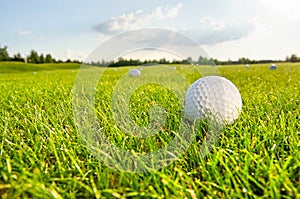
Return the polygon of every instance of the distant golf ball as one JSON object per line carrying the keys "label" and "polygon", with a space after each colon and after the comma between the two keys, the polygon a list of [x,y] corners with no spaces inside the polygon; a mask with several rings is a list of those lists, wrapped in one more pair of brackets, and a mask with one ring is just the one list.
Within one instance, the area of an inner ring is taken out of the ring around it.
{"label": "distant golf ball", "polygon": [[207,119],[212,117],[219,123],[227,122],[228,124],[232,124],[238,117],[242,109],[242,99],[238,89],[232,82],[225,78],[218,76],[207,76],[202,78],[201,78],[194,82],[187,91],[185,97],[185,103],[184,110],[188,119],[193,121],[197,119]]}
{"label": "distant golf ball", "polygon": [[138,69],[135,68],[129,71],[129,76],[133,77],[137,77],[141,76],[141,71]]}
{"label": "distant golf ball", "polygon": [[277,69],[277,68],[276,64],[271,64],[271,66],[269,68],[272,70]]}

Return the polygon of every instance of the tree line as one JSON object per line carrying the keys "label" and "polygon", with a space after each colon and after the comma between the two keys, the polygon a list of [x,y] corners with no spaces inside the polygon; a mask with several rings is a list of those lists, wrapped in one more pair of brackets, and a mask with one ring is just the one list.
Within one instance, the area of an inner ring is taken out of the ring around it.
{"label": "tree line", "polygon": [[80,61],[76,60],[67,59],[66,61],[63,61],[59,59],[55,59],[51,54],[45,54],[45,55],[41,53],[42,54],[37,53],[35,50],[31,50],[29,55],[26,57],[21,57],[23,56],[19,53],[15,54],[12,56],[10,56],[7,50],[7,46],[1,47],[0,45],[0,61],[10,61],[23,62],[40,64],[45,63],[81,63]]}
{"label": "tree line", "polygon": [[[170,61],[165,58],[162,58],[158,60],[144,60],[144,61],[137,59],[126,59],[122,58],[122,57],[115,61],[114,60],[110,61],[103,60],[101,61],[93,61],[85,64],[97,66],[119,67],[120,66],[134,66],[152,64],[184,64],[207,65],[221,65],[244,64],[256,64],[276,62],[300,62],[300,58],[295,54],[290,55],[292,56],[287,56],[285,60],[250,60],[252,59],[242,57],[235,61],[229,60],[225,61],[221,61],[216,59],[204,57],[205,56],[199,56],[198,60],[193,60],[190,56],[186,59],[180,60],[174,60]],[[31,50],[29,55],[26,57],[22,57],[20,53],[10,56],[7,50],[7,46],[1,47],[0,45],[0,61],[13,61],[42,64],[43,63],[81,63],[80,61],[67,59],[65,62],[59,59],[55,59],[51,54],[38,54],[35,50]]]}
{"label": "tree line", "polygon": [[132,66],[156,64],[190,64],[192,61],[192,59],[190,58],[182,60],[176,60],[170,61],[165,58],[162,58],[158,60],[152,59],[154,60],[145,60],[143,61],[139,59],[125,59],[121,57],[116,61],[112,60],[113,61],[106,61],[104,60],[95,62],[95,61],[90,62],[85,64],[89,65],[98,66],[118,67],[123,66]]}
{"label": "tree line", "polygon": [[114,61],[108,61],[108,62],[104,60],[95,62],[95,61],[90,62],[85,64],[89,65],[98,66],[118,67],[123,66],[136,66],[140,65],[157,64],[183,64],[204,65],[225,65],[246,64],[260,64],[276,62],[300,62],[300,57],[295,56],[297,55],[292,55],[291,57],[287,57],[286,60],[252,60],[248,58],[240,58],[236,61],[229,60],[225,61],[221,61],[217,59],[209,58],[201,56],[196,61],[189,57],[187,59],[179,60],[175,60],[175,59],[171,61],[164,58],[157,60],[146,60],[142,61],[138,59],[129,59],[119,58],[118,60]]}

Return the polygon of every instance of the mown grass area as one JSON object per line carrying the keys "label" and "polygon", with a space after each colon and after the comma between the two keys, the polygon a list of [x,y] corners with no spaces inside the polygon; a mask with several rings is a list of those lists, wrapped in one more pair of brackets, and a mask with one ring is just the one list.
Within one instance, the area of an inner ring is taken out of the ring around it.
{"label": "mown grass area", "polygon": [[[88,147],[84,145],[77,131],[73,116],[72,97],[73,87],[79,66],[65,64],[61,65],[29,65],[1,62],[0,68],[0,198],[141,198],[300,198],[300,136],[299,123],[300,107],[299,102],[300,94],[299,90],[300,64],[279,63],[277,70],[270,70],[268,65],[250,65],[249,69],[242,66],[225,66],[218,68],[220,74],[233,82],[239,88],[243,101],[243,110],[237,122],[223,129],[219,141],[208,155],[199,159],[201,141],[197,139],[193,142],[187,152],[167,167],[148,173],[133,173],[117,171],[108,167],[93,155]],[[139,152],[150,151],[160,147],[161,140],[156,139],[147,140],[132,138],[121,131],[114,121],[110,106],[111,95],[115,85],[123,75],[127,75],[128,67],[106,70],[97,87],[96,105],[99,122],[107,136],[117,145],[125,149]],[[169,112],[165,128],[155,138],[169,139],[178,128],[181,107],[174,95],[167,90],[149,85],[138,90],[131,99],[131,117],[140,124],[147,123],[149,118],[146,112],[149,108],[149,104],[156,103],[163,104]],[[199,78],[200,74],[192,73],[187,69],[177,66],[177,70],[185,75],[190,83]]]}
{"label": "mown grass area", "polygon": [[3,73],[17,73],[32,72],[51,71],[56,70],[67,69],[71,70],[78,69],[80,68],[80,64],[74,63],[68,63],[46,64],[48,63],[40,64],[35,64],[19,62],[0,62],[0,74]]}

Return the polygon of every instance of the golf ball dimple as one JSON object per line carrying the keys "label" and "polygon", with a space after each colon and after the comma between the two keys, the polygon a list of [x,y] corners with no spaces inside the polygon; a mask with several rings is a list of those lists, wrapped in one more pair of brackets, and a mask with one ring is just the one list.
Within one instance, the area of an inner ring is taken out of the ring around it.
{"label": "golf ball dimple", "polygon": [[186,115],[189,119],[193,121],[197,119],[207,119],[213,117],[216,121],[220,123],[226,122],[231,125],[238,117],[242,109],[242,99],[238,89],[232,82],[225,78],[218,76],[207,76],[202,78],[201,78],[194,82],[187,91],[185,97],[185,103],[184,110]]}

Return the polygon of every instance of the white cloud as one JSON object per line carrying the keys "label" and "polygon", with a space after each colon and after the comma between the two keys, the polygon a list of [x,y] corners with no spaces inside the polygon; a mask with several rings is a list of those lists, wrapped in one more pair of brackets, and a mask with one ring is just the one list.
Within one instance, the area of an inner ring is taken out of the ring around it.
{"label": "white cloud", "polygon": [[72,59],[73,57],[73,52],[75,52],[71,49],[66,49],[66,55],[67,59]]}
{"label": "white cloud", "polygon": [[[240,57],[248,57],[252,59],[284,59],[286,55],[300,52],[300,42],[299,38],[300,32],[300,11],[299,13],[300,4],[300,0],[288,0],[284,1],[278,0],[254,0],[245,8],[245,3],[241,1],[234,1],[234,9],[231,9],[226,16],[231,20],[244,19],[244,22],[241,21],[235,24],[225,21],[225,29],[229,30],[227,32],[231,29],[232,35],[239,39],[224,40],[224,42],[208,43],[203,47],[206,49],[210,56],[224,60],[231,59],[237,59]],[[217,31],[219,35],[224,36],[223,31]],[[196,35],[201,35],[198,31]],[[207,22],[208,28],[210,24]]]}
{"label": "white cloud", "polygon": [[25,36],[31,34],[31,31],[27,30],[21,30],[18,32],[20,36]]}
{"label": "white cloud", "polygon": [[300,7],[300,1],[296,0],[288,0],[284,1],[278,0],[257,0],[257,5],[250,11],[255,14],[253,22],[255,26],[254,30],[250,32],[247,36],[235,41],[232,40],[214,45],[206,45],[205,48],[211,56],[225,60],[229,58],[233,59],[237,59],[240,57],[248,57],[252,59],[284,59],[286,56],[294,53],[299,54],[300,50],[300,42],[299,38],[300,32],[300,13],[298,10]]}
{"label": "white cloud", "polygon": [[159,24],[159,27],[166,28],[165,24],[167,24],[169,29],[183,33],[195,40],[201,44],[212,44],[232,40],[237,40],[244,37],[248,34],[255,29],[254,23],[250,21],[243,20],[233,23],[225,21],[215,19],[211,17],[203,17],[199,19],[195,19],[190,26],[182,27],[186,25],[186,22],[178,23],[172,27],[170,21],[163,21],[169,19],[173,19],[177,16],[182,6],[181,2],[175,6],[171,7],[170,6],[160,7],[162,6],[157,7],[150,12],[146,13],[142,10],[137,10],[137,11],[111,18],[111,19],[105,22],[100,24],[93,27],[93,29],[99,33],[97,40],[102,42],[106,40],[110,36],[121,32],[133,30],[139,28],[147,27]]}
{"label": "white cloud", "polygon": [[300,52],[300,40],[298,39],[300,32],[300,24],[295,21],[284,21],[287,23],[278,23],[278,21],[266,23],[259,20],[255,22],[256,29],[247,36],[235,41],[229,41],[213,45],[205,45],[204,48],[206,49],[210,56],[218,58],[222,60],[227,60],[228,58],[236,60],[241,57],[247,57],[251,59],[285,59],[286,56],[291,54]]}
{"label": "white cloud", "polygon": [[202,18],[192,26],[184,28],[183,33],[189,36],[200,44],[214,44],[223,42],[228,41],[238,40],[247,36],[251,32],[255,30],[255,25],[253,21],[241,20],[237,22],[226,22],[221,20],[217,20],[213,18],[206,17]]}
{"label": "white cloud", "polygon": [[153,50],[148,50],[142,49],[144,50],[133,51],[123,55],[122,57],[126,59],[139,59],[144,61],[145,60],[151,60],[155,59],[158,60],[164,58],[170,61],[174,60],[182,60],[182,57],[179,56],[173,53],[172,53],[158,49]]}
{"label": "white cloud", "polygon": [[[243,2],[234,0],[228,0],[223,5],[222,9],[217,13],[215,9],[208,12],[199,9],[199,13],[189,7],[190,4],[186,3],[185,8],[193,11],[189,12],[182,8],[182,3],[175,6],[164,6],[157,7],[148,13],[143,10],[138,10],[134,12],[117,16],[92,28],[99,33],[98,40],[101,41],[107,40],[111,36],[118,33],[145,27],[158,27],[171,29],[180,32],[194,40],[208,50],[210,56],[226,60],[227,58],[236,59],[240,57],[248,57],[254,59],[283,59],[287,54],[296,53],[300,51],[300,41],[298,38],[300,34],[300,12],[298,11],[300,4],[300,0],[288,0],[284,1],[278,0],[256,0]],[[135,42],[148,42],[143,40],[143,37],[135,37]],[[160,42],[163,40],[169,41],[170,38],[162,37],[163,38],[155,37]],[[157,41],[149,41],[153,43]]]}
{"label": "white cloud", "polygon": [[102,42],[103,42],[108,39],[110,38],[110,37],[102,33],[98,33],[97,38],[96,37],[97,41]]}
{"label": "white cloud", "polygon": [[[298,0],[285,0],[284,2],[281,0],[259,0],[265,7],[267,12],[272,12],[277,14],[277,16],[281,16],[283,14],[285,15],[284,17],[285,18],[291,18],[289,19],[295,18],[293,19],[297,18],[300,19],[300,15],[299,11],[300,5],[300,1]],[[286,15],[285,14],[288,14]]]}
{"label": "white cloud", "polygon": [[206,26],[213,29],[218,31],[219,30],[223,30],[225,27],[225,23],[222,21],[218,21],[212,18],[206,17],[199,20],[199,21],[202,26]]}
{"label": "white cloud", "polygon": [[90,53],[89,51],[80,49],[81,50],[68,48],[64,50],[65,51],[61,53],[54,56],[57,58],[64,60],[70,59],[71,60],[77,60],[82,61],[86,59],[89,55]]}
{"label": "white cloud", "polygon": [[175,18],[178,14],[178,13],[182,6],[182,4],[180,3],[173,7],[165,6],[167,7],[157,7],[149,13],[147,14],[142,10],[138,10],[134,12],[132,12],[128,14],[124,14],[117,17],[114,17],[107,21],[103,23],[97,25],[93,27],[94,30],[103,34],[115,34],[119,32],[131,30],[138,28],[149,26],[152,23],[156,21],[160,21],[166,19]]}

